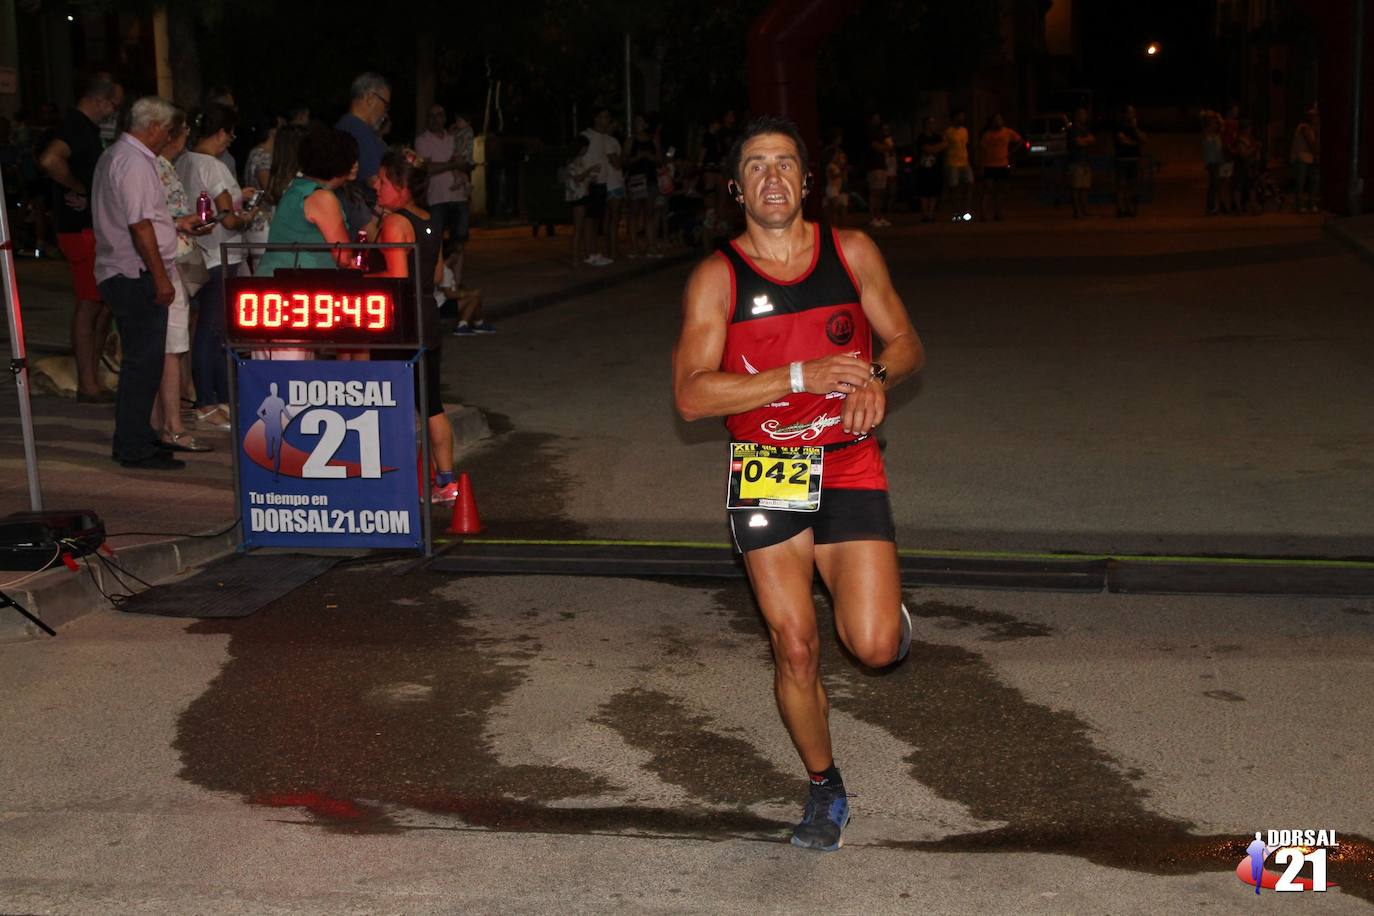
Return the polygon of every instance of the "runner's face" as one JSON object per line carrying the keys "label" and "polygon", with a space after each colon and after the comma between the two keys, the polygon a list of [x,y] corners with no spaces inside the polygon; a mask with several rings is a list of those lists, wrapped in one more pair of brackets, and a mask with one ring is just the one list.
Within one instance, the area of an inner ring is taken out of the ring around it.
{"label": "runner's face", "polygon": [[740,172],[740,184],[743,192],[746,215],[756,223],[769,228],[781,228],[795,219],[801,210],[804,169],[795,144],[789,136],[778,134],[762,134],[749,140],[741,151]]}

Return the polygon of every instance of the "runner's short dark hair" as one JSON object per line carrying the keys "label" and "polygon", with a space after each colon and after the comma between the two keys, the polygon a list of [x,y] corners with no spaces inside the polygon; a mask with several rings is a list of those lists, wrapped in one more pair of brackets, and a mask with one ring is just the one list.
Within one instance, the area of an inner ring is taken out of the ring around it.
{"label": "runner's short dark hair", "polygon": [[797,148],[800,164],[804,174],[810,171],[810,165],[806,145],[796,124],[790,120],[776,115],[762,115],[750,121],[736,140],[729,152],[726,164],[726,174],[737,182],[741,180],[739,171],[744,145],[753,138],[767,134],[779,134],[789,137]]}

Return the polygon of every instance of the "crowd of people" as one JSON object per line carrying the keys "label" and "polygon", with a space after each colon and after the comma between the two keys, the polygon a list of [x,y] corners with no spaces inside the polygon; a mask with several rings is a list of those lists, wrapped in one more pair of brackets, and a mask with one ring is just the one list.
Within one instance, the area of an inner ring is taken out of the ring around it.
{"label": "crowd of people", "polygon": [[[452,433],[439,392],[441,312],[453,312],[457,337],[496,331],[482,316],[480,294],[461,284],[473,159],[473,130],[462,115],[450,121],[443,106],[435,105],[413,148],[390,147],[382,140],[392,95],[388,80],[374,73],[361,74],[350,86],[350,106],[333,128],[313,119],[305,106],[261,120],[240,170],[230,151],[242,126],[233,93],[222,86],[207,93],[204,106],[190,113],[157,96],[140,97],[125,109],[123,89],[111,75],[100,72],[87,81],[77,102],[37,148],[33,172],[48,182],[58,244],[70,272],[75,298],[72,338],[79,403],[115,405],[112,458],[125,467],[167,471],[185,466],[178,454],[211,450],[201,431],[230,429],[230,393],[225,353],[224,280],[245,273],[267,277],[280,267],[365,270],[376,276],[408,276],[411,264],[399,248],[369,262],[357,243],[417,243],[422,294],[422,343],[430,353],[424,383],[429,394],[435,501],[454,500]],[[367,350],[266,349],[252,353],[262,359],[369,359]],[[103,389],[97,369],[110,341],[111,320],[118,330],[118,390]],[[316,245],[316,250],[254,249],[253,245]]]}
{"label": "crowd of people", "polygon": [[[1239,106],[1232,104],[1225,114],[1211,110],[1202,111],[1202,148],[1207,177],[1205,208],[1207,215],[1229,214],[1237,216],[1262,213],[1271,207],[1281,211],[1285,205],[1281,184],[1271,172],[1268,153],[1252,121],[1241,116]],[[1305,112],[1294,132],[1288,152],[1295,212],[1318,212],[1320,155],[1318,111],[1314,107]]]}

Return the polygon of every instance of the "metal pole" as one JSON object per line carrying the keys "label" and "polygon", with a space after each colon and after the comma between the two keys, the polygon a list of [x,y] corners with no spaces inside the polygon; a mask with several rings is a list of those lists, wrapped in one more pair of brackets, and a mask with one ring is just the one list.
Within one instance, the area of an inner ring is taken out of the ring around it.
{"label": "metal pole", "polygon": [[411,270],[416,301],[415,317],[420,343],[414,376],[419,400],[421,453],[420,488],[423,494],[421,519],[423,543],[423,554],[426,558],[433,556],[432,535],[432,494],[429,480],[431,451],[429,434],[428,397],[425,375],[427,368],[425,345],[423,337],[423,308],[435,308],[434,302],[425,303],[422,299],[422,280],[420,274],[419,247],[418,241],[411,248]]}
{"label": "metal pole", "polygon": [[1353,78],[1351,104],[1352,109],[1350,167],[1347,196],[1348,216],[1360,215],[1363,195],[1363,182],[1360,170],[1363,84],[1363,59],[1365,23],[1365,0],[1354,0],[1353,54],[1352,64]]}
{"label": "metal pole", "polygon": [[0,262],[0,279],[3,283],[12,352],[10,367],[16,382],[31,511],[42,511],[42,503],[30,400],[29,381],[21,312],[13,259],[14,244],[9,225],[7,209],[3,204],[5,197],[2,177],[0,177],[0,248],[3,252]]}
{"label": "metal pole", "polygon": [[631,63],[632,49],[631,35],[627,32],[625,36],[625,100],[626,119],[624,127],[628,136],[633,136],[632,83],[632,67]]}

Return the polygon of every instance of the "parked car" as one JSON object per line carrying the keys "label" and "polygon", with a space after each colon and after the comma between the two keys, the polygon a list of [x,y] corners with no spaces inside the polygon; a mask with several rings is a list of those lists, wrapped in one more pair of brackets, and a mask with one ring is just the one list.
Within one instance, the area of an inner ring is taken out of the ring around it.
{"label": "parked car", "polygon": [[1066,134],[1069,123],[1069,117],[1062,112],[1052,112],[1033,116],[1029,119],[1025,133],[1027,144],[1027,155],[1032,158],[1051,158],[1064,156],[1067,151]]}

